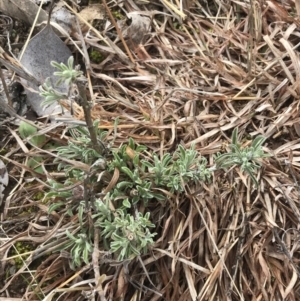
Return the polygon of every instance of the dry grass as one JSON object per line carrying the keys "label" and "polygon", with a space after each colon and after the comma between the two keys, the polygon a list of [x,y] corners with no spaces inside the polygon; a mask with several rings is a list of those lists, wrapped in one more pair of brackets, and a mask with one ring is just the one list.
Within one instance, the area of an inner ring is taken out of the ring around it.
{"label": "dry grass", "polygon": [[[122,264],[113,261],[104,250],[97,231],[95,237],[100,253],[94,252],[92,264],[72,272],[64,253],[50,253],[61,242],[61,233],[76,226],[77,216],[67,219],[58,212],[48,217],[46,204],[33,198],[39,193],[47,190],[43,179],[38,180],[27,172],[21,160],[33,154],[21,145],[4,156],[15,163],[11,173],[17,184],[6,200],[1,223],[1,278],[5,279],[6,270],[15,268],[15,273],[3,282],[2,295],[25,280],[21,294],[27,300],[35,300],[54,291],[61,296],[59,300],[83,300],[82,291],[93,296],[91,300],[175,300],[179,301],[198,300],[291,300],[300,300],[299,264],[300,260],[299,230],[300,220],[299,197],[300,137],[298,97],[300,91],[299,28],[299,1],[265,1],[240,2],[236,1],[171,1],[166,0],[136,3],[129,0],[122,3],[121,13],[141,12],[145,26],[140,29],[134,21],[126,32],[118,22],[119,31],[115,30],[115,22],[108,28],[106,41],[101,40],[104,33],[83,30],[87,47],[93,47],[104,55],[105,59],[101,64],[90,63],[90,95],[95,103],[92,114],[93,118],[101,120],[99,127],[110,130],[106,143],[114,142],[115,147],[127,142],[130,137],[161,155],[174,150],[179,142],[188,147],[194,142],[198,151],[212,164],[214,154],[227,148],[233,128],[239,127],[239,136],[247,144],[247,138],[261,134],[267,138],[265,150],[273,155],[265,161],[257,176],[259,185],[256,190],[247,177],[234,169],[215,173],[211,184],[188,188],[185,194],[173,195],[165,208],[156,202],[151,202],[152,221],[156,224],[156,242],[150,252],[141,258]],[[32,250],[20,270],[13,266],[11,251],[17,241],[31,242]],[[59,137],[65,127],[61,126],[48,131],[48,136],[66,143],[66,138]],[[83,119],[83,114],[79,106],[74,108],[76,119]],[[115,12],[119,7],[114,2],[108,3],[109,11]],[[64,175],[49,173],[58,179]],[[116,117],[120,121],[115,128]]]}

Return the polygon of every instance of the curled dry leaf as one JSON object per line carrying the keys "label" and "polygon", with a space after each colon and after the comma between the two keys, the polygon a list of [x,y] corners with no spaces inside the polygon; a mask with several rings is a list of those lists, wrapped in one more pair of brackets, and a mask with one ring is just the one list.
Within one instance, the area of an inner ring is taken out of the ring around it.
{"label": "curled dry leaf", "polygon": [[51,16],[51,22],[54,22],[58,24],[69,34],[71,34],[71,32],[75,30],[76,23],[75,18],[75,16],[71,14],[71,12],[64,7],[62,6],[62,2],[60,5],[58,2],[58,4],[53,11],[53,12]]}
{"label": "curled dry leaf", "polygon": [[142,44],[147,36],[147,34],[150,30],[151,21],[150,17],[143,15],[138,12],[132,12],[127,14],[128,18],[129,18],[133,21],[132,22],[127,31],[128,36],[132,41],[135,45]]}
{"label": "curled dry leaf", "polygon": [[[104,9],[103,5],[99,4],[93,4],[88,6],[82,10],[80,12],[78,15],[87,22],[91,24],[95,20],[103,20],[105,15],[104,13],[105,9]],[[81,21],[80,21],[83,33],[84,32],[88,30],[88,27]]]}

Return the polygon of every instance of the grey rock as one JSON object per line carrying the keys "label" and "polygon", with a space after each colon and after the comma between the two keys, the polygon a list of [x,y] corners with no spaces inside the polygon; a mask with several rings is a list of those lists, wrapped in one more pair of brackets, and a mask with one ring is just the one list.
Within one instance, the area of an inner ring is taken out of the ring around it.
{"label": "grey rock", "polygon": [[[56,69],[50,65],[51,61],[67,64],[68,59],[72,54],[70,50],[54,32],[50,26],[46,26],[43,30],[31,39],[21,60],[23,66],[42,83],[49,77],[52,84],[55,89],[64,94],[68,94],[68,88],[63,82],[60,86],[55,86],[59,79],[58,77],[53,75]],[[44,99],[39,94],[39,87],[33,83],[27,81],[23,83],[30,89],[27,89],[27,102],[36,113],[39,116],[49,115],[61,113],[61,108],[57,103],[49,106],[45,109],[41,107],[41,103]]]}

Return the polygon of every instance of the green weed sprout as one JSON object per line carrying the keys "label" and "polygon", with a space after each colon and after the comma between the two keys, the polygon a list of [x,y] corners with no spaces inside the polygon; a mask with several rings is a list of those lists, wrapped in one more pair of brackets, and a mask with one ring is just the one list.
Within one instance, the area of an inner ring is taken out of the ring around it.
{"label": "green weed sprout", "polygon": [[71,248],[70,254],[72,259],[70,266],[73,269],[80,266],[83,260],[84,263],[87,264],[89,263],[89,256],[93,249],[90,240],[85,233],[81,233],[76,236],[72,235],[68,230],[66,230],[66,234],[68,237],[70,241],[65,245],[63,249]]}
{"label": "green weed sprout", "polygon": [[255,173],[261,166],[261,159],[272,156],[269,154],[264,152],[262,146],[266,139],[266,138],[260,135],[254,138],[252,142],[250,147],[242,148],[240,143],[238,141],[238,128],[234,128],[232,135],[232,143],[230,146],[231,150],[229,153],[221,154],[218,153],[215,159],[215,161],[217,168],[227,169],[236,166],[240,166],[242,172],[246,172],[250,177],[253,181],[257,188],[258,184]]}
{"label": "green weed sprout", "polygon": [[70,85],[73,82],[79,77],[83,74],[83,72],[78,70],[73,66],[74,64],[74,60],[73,56],[69,56],[71,57],[68,60],[67,65],[53,61],[51,61],[51,65],[54,67],[56,67],[59,71],[52,73],[56,76],[60,77],[60,80],[55,84],[58,85],[64,81],[66,85]]}
{"label": "green weed sprout", "polygon": [[[63,81],[69,88],[73,82],[79,77],[82,76],[83,72],[73,68],[74,63],[74,59],[72,55],[68,60],[67,65],[53,61],[52,60],[51,65],[59,70],[59,71],[53,73],[60,78],[56,84],[56,86],[60,85]],[[60,100],[68,97],[68,95],[62,93],[56,90],[52,85],[49,78],[47,78],[44,84],[39,87],[40,93],[45,99],[41,104],[41,106],[47,106],[59,101]]]}
{"label": "green weed sprout", "polygon": [[47,106],[57,102],[62,99],[67,98],[67,95],[61,93],[52,87],[51,83],[49,78],[47,78],[44,84],[39,87],[40,93],[40,95],[44,97],[45,99],[46,100],[42,101],[41,106]]}
{"label": "green weed sprout", "polygon": [[133,215],[126,213],[123,210],[119,209],[114,213],[114,219],[104,219],[102,222],[99,216],[99,220],[94,224],[99,226],[103,229],[101,233],[105,239],[110,239],[110,248],[112,252],[118,254],[118,260],[121,261],[125,259],[131,259],[142,254],[146,252],[148,247],[153,244],[153,237],[157,234],[150,232],[149,228],[156,226],[149,221],[150,215],[149,211],[143,216],[140,212],[136,213],[135,218]]}

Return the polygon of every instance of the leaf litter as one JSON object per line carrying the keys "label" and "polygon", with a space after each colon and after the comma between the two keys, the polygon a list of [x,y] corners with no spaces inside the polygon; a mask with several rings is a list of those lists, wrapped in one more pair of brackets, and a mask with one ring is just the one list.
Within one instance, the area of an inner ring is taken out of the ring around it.
{"label": "leaf litter", "polygon": [[[74,271],[69,268],[67,253],[50,253],[64,243],[64,231],[78,231],[78,214],[69,219],[63,218],[63,212],[55,211],[48,215],[48,206],[40,200],[33,200],[36,193],[48,189],[43,180],[29,175],[25,177],[25,164],[16,165],[9,175],[19,180],[19,188],[10,194],[1,217],[1,274],[10,266],[10,250],[16,241],[28,241],[35,246],[21,267],[4,284],[1,293],[16,283],[24,271],[32,273],[23,298],[36,301],[38,292],[46,300],[52,300],[55,293],[60,293],[60,300],[77,300],[83,291],[87,293],[94,287],[96,300],[300,300],[299,262],[300,258],[299,231],[300,216],[299,209],[299,108],[298,104],[299,76],[299,22],[292,2],[261,1],[239,2],[235,1],[183,2],[181,6],[169,1],[134,2],[129,0],[120,5],[108,3],[107,14],[115,17],[118,9],[124,17],[138,15],[143,24],[140,30],[132,20],[135,31],[143,30],[142,38],[131,35],[129,27],[115,18],[115,23],[107,16],[104,30],[90,25],[83,32],[85,45],[103,54],[103,62],[91,62],[87,69],[90,75],[91,97],[93,101],[92,119],[100,119],[99,127],[109,131],[106,142],[118,147],[127,142],[130,137],[161,155],[173,151],[179,143],[187,147],[196,142],[196,148],[212,165],[214,155],[227,149],[233,129],[239,127],[239,138],[246,144],[259,134],[267,138],[264,149],[273,156],[263,161],[263,167],[257,174],[258,187],[254,190],[250,179],[236,169],[215,172],[211,184],[190,186],[180,195],[168,193],[170,201],[164,206],[158,202],[154,203],[151,211],[158,235],[152,250],[140,258],[130,262],[118,263],[106,252],[100,237],[95,236],[97,247],[93,253],[93,264]],[[40,123],[38,134],[42,132],[62,143],[67,143],[68,137],[64,135],[65,125],[55,127]],[[85,120],[82,108],[73,102],[74,117],[67,119],[71,124]],[[35,153],[43,156],[43,164],[48,167],[56,154],[35,147]],[[19,149],[9,152],[9,160],[25,162],[27,155]],[[47,177],[64,177],[60,172],[48,172]],[[29,209],[36,214],[23,217],[24,208]],[[63,104],[69,110],[72,103],[66,99]],[[78,36],[73,38],[83,47]],[[34,290],[37,282],[40,290]]]}

